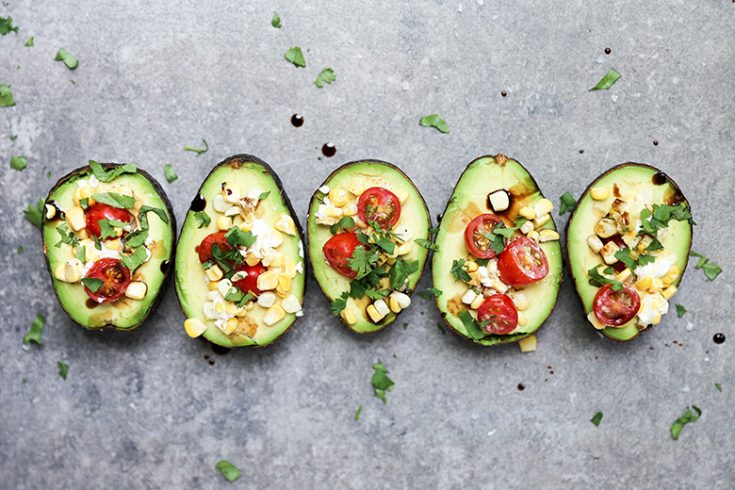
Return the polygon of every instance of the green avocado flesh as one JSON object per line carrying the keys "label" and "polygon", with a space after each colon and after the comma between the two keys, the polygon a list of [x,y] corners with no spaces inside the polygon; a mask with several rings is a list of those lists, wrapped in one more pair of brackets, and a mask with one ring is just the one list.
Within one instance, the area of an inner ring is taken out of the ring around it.
{"label": "green avocado flesh", "polygon": [[[420,193],[413,183],[401,170],[389,163],[373,160],[367,160],[345,164],[330,175],[323,184],[331,189],[338,188],[350,189],[357,183],[363,190],[374,186],[387,188],[401,200],[401,211],[400,218],[393,229],[407,228],[411,239],[429,239],[429,230],[431,223],[427,207]],[[318,190],[313,196],[310,203],[307,227],[308,231],[309,255],[314,274],[322,290],[329,300],[333,301],[346,291],[350,290],[350,279],[340,274],[327,263],[322,249],[327,240],[331,238],[330,226],[317,223],[316,213],[325,196]],[[397,318],[397,314],[390,312],[377,324],[372,322],[366,311],[367,306],[372,302],[367,297],[357,298],[348,298],[346,307],[354,312],[357,322],[351,326],[340,317],[347,327],[358,333],[368,333],[380,330],[388,326]],[[408,276],[407,287],[404,292],[409,295],[413,292],[423,272],[428,253],[427,249],[414,243],[410,253],[402,257],[408,261],[418,260],[418,269]]]}
{"label": "green avocado flesh", "polygon": [[[129,331],[139,326],[153,310],[163,289],[174,247],[175,221],[167,199],[155,180],[146,173],[139,170],[135,173],[121,175],[109,182],[102,182],[94,189],[95,193],[115,192],[125,195],[132,195],[148,206],[163,209],[168,218],[168,225],[152,212],[147,213],[149,225],[149,238],[154,241],[150,246],[151,258],[135,270],[131,277],[133,281],[144,281],[148,291],[142,300],[135,300],[125,297],[110,303],[95,304],[90,299],[81,283],[69,283],[58,280],[54,273],[59,266],[74,258],[74,249],[70,245],[63,243],[58,247],[60,236],[56,228],[65,222],[57,215],[51,220],[44,219],[42,230],[45,254],[55,293],[62,307],[74,322],[89,329],[112,329],[122,331]],[[46,203],[54,203],[60,210],[68,210],[74,207],[74,194],[80,181],[87,180],[92,175],[89,167],[83,167],[61,179],[48,195]],[[95,250],[88,241],[85,247],[88,260]]]}
{"label": "green avocado flesh", "polygon": [[[667,204],[671,205],[682,203],[689,207],[688,203],[675,183],[658,169],[644,164],[628,163],[616,166],[600,176],[591,184],[580,198],[567,226],[567,250],[570,268],[576,289],[586,314],[592,311],[594,298],[599,288],[589,284],[588,271],[595,266],[603,263],[602,257],[590,249],[586,241],[588,236],[595,235],[594,227],[601,217],[606,215],[618,191],[626,195],[635,195],[637,200],[649,208],[654,204]],[[664,250],[675,255],[675,263],[681,272],[674,284],[678,286],[687,264],[692,236],[692,224],[687,221],[677,221],[672,219],[664,233],[660,232],[658,237]],[[602,334],[614,340],[625,341],[631,340],[640,334],[635,319],[621,327],[609,327],[601,330]],[[591,189],[596,187],[613,189],[607,199],[600,201],[591,198]]]}
{"label": "green avocado flesh", "polygon": [[[507,335],[489,335],[478,340],[472,339],[458,315],[469,308],[461,302],[461,298],[468,288],[467,284],[455,278],[451,272],[453,260],[470,258],[465,243],[464,232],[469,222],[479,214],[494,212],[488,205],[488,194],[503,188],[511,195],[509,209],[496,214],[503,218],[506,226],[513,226],[520,209],[525,206],[533,207],[535,203],[544,197],[528,171],[519,163],[502,155],[479,157],[468,165],[456,185],[442,218],[436,240],[438,249],[434,254],[432,264],[434,288],[441,290],[442,294],[436,299],[436,303],[447,324],[460,335],[483,345],[490,345],[513,342],[523,339],[538,330],[551,313],[555,305],[562,276],[562,256],[559,240],[539,243],[548,260],[549,272],[542,280],[520,289],[528,300],[529,306],[523,313],[527,319],[527,324],[517,328]],[[551,219],[542,227],[555,230],[555,223]]]}
{"label": "green avocado flesh", "polygon": [[[252,156],[240,155],[228,159],[216,166],[202,184],[187,214],[180,233],[176,256],[175,283],[180,305],[187,318],[199,318],[206,324],[207,328],[203,335],[210,342],[226,347],[265,346],[271,344],[284,334],[296,320],[296,313],[288,313],[279,321],[269,326],[262,321],[267,309],[253,302],[253,308],[243,319],[257,328],[253,335],[239,334],[227,335],[218,328],[213,320],[205,318],[203,309],[209,292],[204,269],[199,260],[197,248],[205,237],[218,231],[216,224],[217,218],[223,216],[213,208],[214,198],[221,193],[223,182],[236,189],[244,196],[251,190],[256,189],[269,194],[260,201],[257,207],[256,218],[268,223],[272,229],[283,215],[290,216],[296,227],[296,235],[281,233],[284,242],[276,249],[282,254],[284,262],[288,261],[293,266],[304,261],[300,227],[279,179],[266,163]],[[292,279],[290,292],[303,304],[305,288],[305,270],[301,269]],[[194,212],[202,210],[201,204],[205,204],[203,211],[212,219],[208,225],[202,227]]]}

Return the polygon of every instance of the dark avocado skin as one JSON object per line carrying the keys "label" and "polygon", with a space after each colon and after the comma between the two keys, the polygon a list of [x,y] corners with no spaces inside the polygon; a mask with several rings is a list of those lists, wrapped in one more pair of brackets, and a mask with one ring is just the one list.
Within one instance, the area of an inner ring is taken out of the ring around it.
{"label": "dark avocado skin", "polygon": [[[354,165],[366,163],[373,163],[385,165],[396,171],[416,188],[422,204],[429,218],[429,227],[433,226],[431,216],[423,196],[410,178],[397,166],[389,162],[376,159],[364,159],[347,162],[330,173],[318,187],[309,200],[309,211],[312,204],[317,197],[318,189],[327,183],[334,175],[343,171]],[[361,332],[354,329],[339,315],[337,315],[342,324],[352,332],[362,335],[369,335],[384,330],[386,327],[395,322],[403,311],[403,310],[396,315],[392,322],[382,322],[379,324],[381,328],[371,332]],[[419,280],[423,275],[426,265],[430,258],[430,250],[426,260],[420,271]],[[310,242],[310,234],[307,227],[307,242],[304,247],[307,249]],[[318,282],[320,281],[315,281],[326,298],[330,298]],[[406,290],[404,293],[412,297],[414,290]],[[307,224],[310,217],[307,213]]]}
{"label": "dark avocado skin", "polygon": [[[502,165],[506,160],[513,160],[524,169],[535,186],[540,189],[532,174],[527,170],[525,166],[515,159],[502,154],[484,155],[476,158],[466,165],[465,169],[461,173],[454,186],[450,195],[454,196],[462,176],[467,169],[480,159],[491,158]],[[535,332],[525,334],[509,335],[502,335],[486,336],[497,338],[497,344],[504,344],[517,342],[535,333],[543,326],[543,322]],[[434,301],[438,309],[443,321],[453,333],[474,345],[485,347],[484,345],[475,342],[470,338],[455,329],[446,319],[446,312],[442,311],[436,297]],[[555,309],[558,299],[558,295],[561,288],[561,282],[563,282],[563,273],[555,295],[551,310]],[[445,206],[441,216],[443,218],[451,202],[451,197]],[[555,228],[557,226],[552,215],[551,220]]]}
{"label": "dark avocado skin", "polygon": [[[170,219],[169,226],[172,233],[171,255],[168,261],[169,267],[163,272],[164,279],[153,303],[148,312],[136,326],[120,330],[111,322],[101,327],[91,328],[72,319],[64,305],[59,301],[58,296],[54,295],[65,313],[71,321],[90,331],[109,331],[125,333],[138,329],[157,308],[163,298],[169,282],[169,278],[175,262],[176,238],[176,219],[170,202],[165,192],[159,183],[152,175],[138,167],[136,172],[148,180],[166,205],[166,210]],[[50,196],[55,192],[57,188],[71,178],[92,172],[89,166],[82,166],[61,177],[49,191],[43,204],[50,203]],[[47,255],[45,242],[43,253],[49,277],[53,277]],[[106,170],[123,165],[118,163],[99,163]],[[43,243],[43,227],[47,222],[44,211],[42,215],[41,237]]]}
{"label": "dark avocado skin", "polygon": [[[236,154],[225,159],[214,166],[202,181],[202,185],[206,182],[214,171],[222,166],[228,166],[236,170],[242,163],[255,163],[261,166],[274,182],[279,191],[282,200],[288,210],[293,218],[299,237],[304,244],[304,254],[307,253],[303,230],[280,178],[270,165],[261,159],[252,155],[246,154]],[[279,340],[292,328],[296,321],[295,321],[275,340],[265,345],[257,344],[247,347],[254,348],[265,348],[274,344]],[[303,260],[305,278],[308,273],[308,260]],[[200,339],[210,344],[219,346],[201,335]],[[304,287],[302,307],[305,301],[308,287]],[[195,194],[195,199],[201,195],[201,185]],[[176,296],[181,309],[181,302],[178,293]],[[232,349],[232,347],[228,347],[220,346],[228,349]],[[192,210],[186,210],[188,214]]]}
{"label": "dark avocado skin", "polygon": [[[576,281],[572,270],[571,263],[572,258],[569,249],[569,224],[577,213],[579,201],[581,201],[582,197],[588,194],[598,181],[612,172],[616,171],[628,166],[635,166],[646,167],[665,176],[667,183],[673,187],[682,198],[681,202],[686,203],[687,207],[691,207],[678,185],[668,174],[653,166],[645,163],[629,162],[625,162],[612,167],[595,178],[585,189],[580,195],[580,197],[567,222],[565,229],[565,246],[567,253],[567,271],[574,285],[580,305],[584,312],[584,305],[578,290]],[[626,340],[616,339],[608,337],[601,332],[596,332],[602,337],[617,343],[627,343],[639,337],[641,333],[640,329],[636,335]],[[685,265],[682,269],[677,285],[681,282],[685,273],[688,262],[689,253],[685,260]],[[649,330],[653,327],[649,325],[645,330]],[[689,251],[691,251],[691,241],[690,243]]]}

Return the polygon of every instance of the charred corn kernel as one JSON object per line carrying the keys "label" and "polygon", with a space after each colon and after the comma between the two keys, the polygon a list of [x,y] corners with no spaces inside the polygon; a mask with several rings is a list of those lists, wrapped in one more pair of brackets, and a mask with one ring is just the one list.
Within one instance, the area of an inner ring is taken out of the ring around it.
{"label": "charred corn kernel", "polygon": [[662,286],[665,288],[669,286],[673,283],[673,279],[667,275],[661,278]]}
{"label": "charred corn kernel", "polygon": [[390,310],[394,313],[399,313],[402,309],[398,303],[397,299],[392,295],[389,298],[389,304]]}
{"label": "charred corn kernel", "polygon": [[71,227],[75,231],[83,230],[86,226],[86,220],[84,212],[82,208],[77,206],[75,206],[66,211],[66,219]]}
{"label": "charred corn kernel", "polygon": [[546,213],[548,214],[541,215],[537,215],[537,216],[533,221],[535,227],[538,228],[544,225],[548,222],[550,221],[550,214]]}
{"label": "charred corn kernel", "polygon": [[535,242],[539,242],[540,238],[540,233],[534,230],[532,231],[530,231],[527,235],[527,237],[535,241]]}
{"label": "charred corn kernel", "polygon": [[465,263],[465,267],[467,271],[468,272],[472,272],[477,271],[479,267],[477,263],[474,261],[468,261]]}
{"label": "charred corn kernel", "polygon": [[617,274],[616,273],[615,279],[621,282],[623,282],[629,278],[630,278],[632,274],[631,270],[626,267],[626,268],[621,271]]}
{"label": "charred corn kernel", "polygon": [[228,186],[223,186],[223,192],[222,194],[226,202],[233,204],[237,204],[240,199],[240,193],[235,189]]}
{"label": "charred corn kernel", "polygon": [[390,311],[390,310],[387,304],[384,299],[380,299],[378,300],[377,300],[373,303],[377,312],[383,316],[383,317],[387,315]]}
{"label": "charred corn kernel", "polygon": [[672,285],[662,291],[661,293],[664,298],[668,300],[671,299],[678,289],[676,286]]}
{"label": "charred corn kernel", "polygon": [[368,306],[366,310],[368,315],[373,322],[376,323],[380,322],[384,317],[384,315],[381,315],[377,310],[375,306],[371,304],[371,305]]}
{"label": "charred corn kernel", "polygon": [[266,271],[259,275],[257,279],[257,288],[262,291],[266,291],[275,289],[278,285],[278,273],[271,271]]}
{"label": "charred corn kernel", "polygon": [[252,253],[250,253],[245,257],[245,261],[247,265],[252,266],[257,265],[261,260],[261,259]]}
{"label": "charred corn kernel", "polygon": [[354,325],[357,321],[356,315],[355,314],[352,310],[351,308],[345,308],[340,314],[344,321],[349,325]]}
{"label": "charred corn kernel", "polygon": [[603,244],[599,237],[596,235],[592,235],[588,236],[586,241],[589,247],[593,252],[598,253],[599,253],[602,248],[603,248]]}
{"label": "charred corn kernel", "polygon": [[532,219],[536,218],[536,213],[534,209],[528,206],[525,206],[520,209],[518,214],[523,217],[529,220],[534,220]]}
{"label": "charred corn kernel", "polygon": [[268,309],[263,317],[263,321],[267,326],[271,326],[281,320],[285,317],[285,311],[281,306],[276,304]]}
{"label": "charred corn kernel", "polygon": [[356,203],[350,203],[343,207],[343,212],[344,216],[349,216],[349,217],[357,215],[358,211],[358,208]]}
{"label": "charred corn kernel", "polygon": [[219,266],[215,264],[205,271],[207,278],[211,281],[219,281],[223,276],[223,272]]}
{"label": "charred corn kernel", "polygon": [[678,275],[680,271],[679,267],[675,264],[674,263],[666,274],[674,279],[679,276]]}
{"label": "charred corn kernel", "polygon": [[611,241],[604,245],[600,252],[602,256],[605,263],[611,265],[619,261],[615,254],[619,249],[619,247],[616,243]]}
{"label": "charred corn kernel", "polygon": [[653,278],[652,280],[652,284],[650,289],[653,291],[659,291],[663,289],[663,284],[661,279],[659,278]]}
{"label": "charred corn kernel", "polygon": [[146,296],[148,288],[145,282],[139,281],[131,281],[125,291],[125,296],[131,299],[138,300],[142,300]]}
{"label": "charred corn kernel", "polygon": [[410,253],[414,245],[410,242],[406,242],[399,245],[395,248],[395,255],[397,256],[401,256],[406,255]]}
{"label": "charred corn kernel", "polygon": [[292,217],[287,214],[283,214],[276,223],[275,226],[276,229],[282,232],[292,236],[297,234],[296,226]]}
{"label": "charred corn kernel", "polygon": [[532,352],[536,351],[537,343],[537,339],[535,335],[531,335],[522,339],[518,342],[520,350],[524,353],[528,352]]}
{"label": "charred corn kernel", "polygon": [[224,213],[229,207],[230,209],[230,204],[227,202],[222,194],[216,194],[213,200],[213,206],[214,210],[220,213]]}
{"label": "charred corn kernel", "polygon": [[106,248],[107,248],[113,251],[119,251],[121,247],[121,243],[119,239],[113,239],[109,240],[106,240],[104,243]]}
{"label": "charred corn kernel", "polygon": [[517,292],[512,295],[512,299],[515,306],[517,310],[522,311],[527,309],[529,305],[529,302],[525,294],[521,292]]}
{"label": "charred corn kernel", "polygon": [[502,294],[503,294],[508,291],[509,287],[508,285],[498,278],[494,278],[492,282],[492,287],[498,292]]}
{"label": "charred corn kernel", "polygon": [[326,205],[324,208],[324,213],[326,217],[337,218],[338,218],[342,217],[343,213],[341,208],[336,207],[332,205]]}
{"label": "charred corn kernel", "polygon": [[407,308],[411,303],[411,298],[407,294],[400,292],[394,292],[393,291],[392,296],[396,298],[400,307],[403,309]]}
{"label": "charred corn kernel", "polygon": [[650,277],[646,277],[636,281],[635,285],[638,290],[645,291],[652,287],[652,278]]}
{"label": "charred corn kernel", "polygon": [[482,294],[478,294],[475,298],[470,305],[470,308],[475,310],[479,308],[482,304],[483,303],[485,298]]}
{"label": "charred corn kernel", "polygon": [[205,323],[201,320],[197,318],[187,318],[184,323],[185,330],[188,336],[192,338],[196,338],[202,335],[206,331],[207,327]]}
{"label": "charred corn kernel", "polygon": [[238,325],[238,321],[237,318],[229,318],[224,323],[220,329],[225,335],[230,335],[236,329]]}
{"label": "charred corn kernel", "polygon": [[282,300],[282,306],[286,313],[295,313],[301,311],[302,307],[300,301],[293,295],[291,295]]}
{"label": "charred corn kernel", "polygon": [[64,281],[70,283],[75,283],[80,281],[82,276],[82,263],[77,259],[73,259],[66,262],[64,268]]}
{"label": "charred corn kernel", "polygon": [[329,193],[328,196],[332,204],[337,207],[343,207],[348,202],[349,198],[348,192],[344,189],[340,188],[332,188]]}
{"label": "charred corn kernel", "polygon": [[592,199],[600,201],[607,199],[610,195],[610,189],[606,187],[593,187],[590,192]]}
{"label": "charred corn kernel", "polygon": [[217,289],[222,297],[225,297],[228,293],[232,287],[232,282],[228,279],[222,279],[216,283],[217,287],[216,289]]}
{"label": "charred corn kernel", "polygon": [[552,201],[546,198],[543,198],[535,203],[534,209],[536,216],[542,216],[548,214],[552,211],[554,206]]}
{"label": "charred corn kernel", "polygon": [[519,326],[523,327],[527,325],[527,319],[526,315],[522,312],[518,311],[520,312],[517,312],[518,324]]}
{"label": "charred corn kernel", "polygon": [[497,213],[507,210],[509,206],[510,202],[509,196],[508,192],[504,189],[500,189],[493,192],[488,195],[488,200],[493,211]]}
{"label": "charred corn kernel", "polygon": [[278,279],[277,290],[280,292],[286,292],[290,291],[292,283],[292,279],[290,275],[283,273],[278,274]]}
{"label": "charred corn kernel", "polygon": [[217,218],[216,223],[217,229],[221,231],[225,231],[229,230],[232,226],[233,222],[232,218],[225,216],[221,216]]}
{"label": "charred corn kernel", "polygon": [[461,298],[461,302],[467,305],[471,305],[475,299],[476,299],[477,295],[474,290],[470,289],[468,289]]}
{"label": "charred corn kernel", "polygon": [[529,220],[527,221],[526,221],[521,225],[520,230],[522,234],[527,235],[529,232],[534,230],[534,225],[533,221]]}
{"label": "charred corn kernel", "polygon": [[539,232],[540,238],[540,242],[554,241],[559,240],[560,236],[559,237],[559,233],[554,230],[550,229],[543,229]]}
{"label": "charred corn kernel", "polygon": [[588,320],[593,326],[595,329],[600,330],[606,328],[597,318],[593,310],[587,316]]}
{"label": "charred corn kernel", "polygon": [[218,302],[214,304],[214,309],[216,313],[222,313],[226,310],[225,309],[224,303],[220,302]]}
{"label": "charred corn kernel", "polygon": [[58,264],[54,271],[54,276],[57,280],[65,282],[65,264],[61,263],[62,264]]}
{"label": "charred corn kernel", "polygon": [[257,304],[265,308],[270,308],[276,302],[276,296],[273,292],[267,291],[261,293],[258,297]]}
{"label": "charred corn kernel", "polygon": [[594,230],[597,235],[602,238],[608,238],[618,233],[617,224],[615,220],[610,218],[604,217],[599,220],[596,224]]}
{"label": "charred corn kernel", "polygon": [[230,217],[238,216],[240,213],[241,208],[240,208],[236,206],[232,206],[225,210],[224,215]]}
{"label": "charred corn kernel", "polygon": [[50,220],[54,218],[56,214],[56,207],[52,205],[46,203],[45,208],[45,216],[47,220]]}

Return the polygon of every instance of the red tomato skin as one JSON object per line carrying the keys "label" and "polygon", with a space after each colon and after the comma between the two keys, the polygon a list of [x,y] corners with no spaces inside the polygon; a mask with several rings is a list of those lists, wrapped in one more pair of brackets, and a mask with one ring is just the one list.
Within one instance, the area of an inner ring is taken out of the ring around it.
{"label": "red tomato skin", "polygon": [[[102,280],[103,284],[98,292],[93,292],[84,286],[85,293],[94,301],[98,303],[111,303],[121,298],[124,294],[131,280],[130,270],[123,265],[121,261],[115,258],[103,258],[96,261],[90,268],[85,277],[90,278],[94,278]],[[114,293],[109,295],[99,294],[108,285],[114,287]],[[119,276],[115,279],[113,283],[106,273],[112,269],[112,273]],[[115,287],[115,282],[120,284]]]}
{"label": "red tomato skin", "polygon": [[232,247],[225,237],[226,233],[225,231],[220,231],[207,235],[196,249],[200,262],[204,263],[209,260],[212,259],[211,250],[214,244],[217,244],[222,251],[232,250]]}
{"label": "red tomato skin", "polygon": [[486,213],[477,216],[470,221],[465,229],[464,235],[466,247],[472,256],[482,259],[489,259],[494,258],[497,254],[491,247],[486,250],[481,249],[475,244],[474,235],[479,227],[492,223],[493,227],[503,221],[500,217],[494,214]]}
{"label": "red tomato skin", "polygon": [[238,281],[233,282],[233,284],[246,294],[250,292],[257,296],[261,295],[261,291],[257,288],[257,280],[260,274],[266,271],[266,268],[260,264],[250,266],[243,264],[238,267],[236,271],[243,271],[246,273],[246,277]]}
{"label": "red tomato skin", "polygon": [[85,213],[86,229],[87,231],[97,237],[101,237],[101,232],[99,224],[99,221],[103,219],[112,219],[125,222],[132,222],[134,219],[133,215],[125,209],[116,208],[102,203],[95,203],[87,209]]}
{"label": "red tomato skin", "polygon": [[349,267],[348,259],[352,256],[356,247],[362,245],[354,232],[344,232],[332,236],[324,245],[322,249],[326,260],[332,268],[344,276],[350,278],[355,278],[358,273]]}
{"label": "red tomato skin", "polygon": [[[623,325],[630,321],[638,312],[640,308],[640,297],[637,291],[629,285],[625,285],[621,291],[612,291],[612,284],[604,284],[597,292],[593,301],[593,309],[596,319],[604,325],[610,327],[618,327]],[[631,301],[630,305],[616,305],[609,302],[616,302],[615,295],[622,295],[626,295]],[[604,308],[622,309],[620,317],[612,318],[605,314]]]}
{"label": "red tomato skin", "polygon": [[518,313],[514,304],[511,298],[504,294],[493,294],[485,299],[478,309],[478,320],[483,321],[494,318],[496,319],[483,328],[487,333],[499,335],[505,335],[511,332],[516,328],[518,321]]}
{"label": "red tomato skin", "polygon": [[[528,285],[541,280],[548,274],[549,267],[547,258],[542,248],[534,241],[524,236],[515,239],[509,243],[498,257],[498,269],[503,282],[515,287]],[[529,249],[533,260],[538,259],[539,264],[527,264]],[[526,270],[525,265],[530,265],[532,270]]]}
{"label": "red tomato skin", "polygon": [[[388,217],[388,221],[384,218],[380,218],[376,219],[382,228],[392,228],[399,220],[401,212],[401,208],[400,199],[393,193],[389,190],[382,187],[371,187],[362,192],[358,200],[358,215],[363,222],[367,223],[367,208],[369,204],[373,208],[377,205],[378,211],[382,210],[386,205],[390,205],[394,210]],[[373,213],[373,215],[380,213]]]}

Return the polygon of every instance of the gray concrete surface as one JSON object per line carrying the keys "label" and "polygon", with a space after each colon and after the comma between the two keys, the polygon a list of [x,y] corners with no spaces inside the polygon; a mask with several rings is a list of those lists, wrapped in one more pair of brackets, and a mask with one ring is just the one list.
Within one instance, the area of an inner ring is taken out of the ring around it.
{"label": "gray concrete surface", "polygon": [[[21,33],[0,38],[0,83],[11,83],[18,106],[0,109],[0,148],[4,196],[0,210],[0,299],[0,487],[11,489],[82,488],[686,488],[735,488],[735,328],[732,323],[734,234],[731,222],[735,143],[735,4],[728,0],[644,2],[467,0],[447,2],[224,2],[201,1],[87,2],[3,2],[0,15],[12,15]],[[187,339],[172,286],[159,309],[138,332],[128,335],[89,334],[70,322],[56,303],[42,262],[40,234],[22,219],[22,207],[47,191],[59,176],[89,160],[136,162],[163,181],[179,219],[211,165],[236,152],[253,153],[278,170],[303,221],[311,193],[338,164],[370,156],[401,165],[424,193],[433,215],[440,213],[464,165],[476,156],[503,151],[527,165],[553,201],[568,189],[577,196],[591,179],[614,163],[630,160],[655,164],[677,179],[696,210],[695,248],[721,263],[725,272],[712,284],[690,265],[677,300],[690,310],[682,320],[670,313],[664,323],[632,344],[620,345],[598,338],[585,322],[569,281],[563,285],[559,304],[540,334],[537,353],[522,355],[515,346],[480,349],[436,328],[440,318],[432,305],[419,298],[393,329],[365,338],[349,334],[335,319],[311,278],[305,316],[280,343],[267,350],[214,355],[205,343]],[[396,384],[386,406],[371,394],[371,363],[383,358]],[[43,347],[22,348],[21,339],[37,311],[49,317]],[[668,427],[691,402],[703,408],[703,417],[672,442]],[[213,471],[221,457],[241,467],[243,478],[231,486]],[[441,112],[452,130],[447,135],[417,125],[420,115]],[[609,92],[587,92],[610,67],[623,75]],[[309,67],[299,70],[282,59],[286,48],[302,46]],[[79,56],[80,68],[72,72],[52,59],[60,46]],[[319,91],[311,82],[326,65],[335,69],[338,82]],[[26,172],[10,171],[7,161],[18,153],[30,158]],[[198,158],[181,148],[208,140],[211,150]],[[162,164],[172,163],[181,178],[171,185],[164,182]],[[320,147],[327,141],[337,144],[337,156],[320,160]],[[59,359],[71,365],[66,382],[55,371]],[[273,9],[282,14],[283,29],[269,26]],[[296,130],[288,121],[297,111],[307,122]],[[599,429],[588,421],[597,410],[605,412]],[[721,346],[711,340],[719,330],[729,337]],[[359,423],[352,418],[359,404],[365,407]],[[35,48],[22,46],[34,34]]]}

